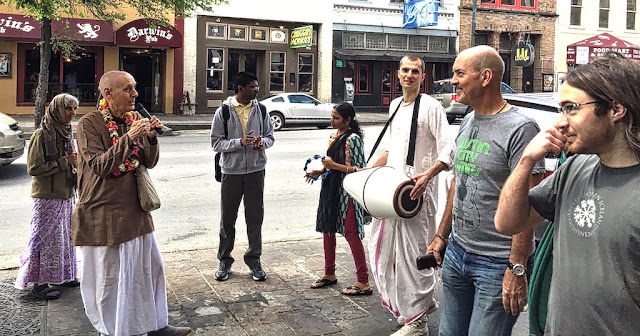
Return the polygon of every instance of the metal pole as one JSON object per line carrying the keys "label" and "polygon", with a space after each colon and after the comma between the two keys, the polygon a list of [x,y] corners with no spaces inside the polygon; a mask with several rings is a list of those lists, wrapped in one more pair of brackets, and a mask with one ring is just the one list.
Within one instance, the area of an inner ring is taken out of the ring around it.
{"label": "metal pole", "polygon": [[476,28],[476,22],[477,4],[477,0],[473,0],[472,3],[472,14],[471,33],[471,47],[475,46]]}

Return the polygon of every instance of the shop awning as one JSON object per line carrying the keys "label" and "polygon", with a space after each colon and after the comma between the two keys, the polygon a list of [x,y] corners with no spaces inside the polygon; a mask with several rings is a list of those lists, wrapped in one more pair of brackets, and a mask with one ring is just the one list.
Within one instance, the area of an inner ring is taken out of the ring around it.
{"label": "shop awning", "polygon": [[[373,50],[349,49],[337,48],[333,51],[333,56],[340,59],[359,60],[366,60],[389,61],[399,62],[400,59],[408,53],[404,51]],[[440,53],[435,53],[423,52],[421,53],[414,53],[424,58],[423,59],[427,62],[443,62],[445,63],[454,62],[456,55]]]}
{"label": "shop awning", "polygon": [[572,44],[567,46],[567,64],[587,64],[609,51],[615,51],[620,53],[629,58],[640,60],[640,47],[632,43],[606,33],[603,33]]}
{"label": "shop awning", "polygon": [[161,27],[157,26],[152,28],[144,19],[139,19],[127,23],[116,31],[116,37],[115,42],[117,45],[132,46],[155,47],[161,47],[178,48],[182,47],[183,41],[182,34],[174,27]]}
{"label": "shop awning", "polygon": [[[52,32],[56,34],[68,36],[71,39],[84,44],[100,44],[113,45],[113,28],[110,22],[103,20],[99,20],[68,18],[52,21]],[[33,18],[17,14],[12,14],[0,13],[0,39],[7,40],[13,40],[40,41],[41,37],[41,29],[40,22]]]}

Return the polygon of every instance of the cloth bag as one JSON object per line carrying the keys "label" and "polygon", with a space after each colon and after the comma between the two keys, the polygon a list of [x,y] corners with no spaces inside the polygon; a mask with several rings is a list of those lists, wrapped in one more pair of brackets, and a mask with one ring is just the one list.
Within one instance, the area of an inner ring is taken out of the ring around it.
{"label": "cloth bag", "polygon": [[150,212],[157,209],[161,207],[161,202],[157,192],[154,186],[151,178],[145,166],[141,164],[137,167],[136,172],[135,171],[138,190],[138,193],[140,204],[143,210]]}

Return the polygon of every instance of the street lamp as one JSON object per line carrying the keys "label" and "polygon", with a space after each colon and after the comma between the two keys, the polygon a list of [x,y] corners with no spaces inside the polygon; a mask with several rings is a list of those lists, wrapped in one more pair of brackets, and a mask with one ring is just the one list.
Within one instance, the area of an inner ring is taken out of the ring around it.
{"label": "street lamp", "polygon": [[477,4],[477,0],[472,0],[472,14],[471,33],[471,47],[475,47],[476,28],[476,24]]}

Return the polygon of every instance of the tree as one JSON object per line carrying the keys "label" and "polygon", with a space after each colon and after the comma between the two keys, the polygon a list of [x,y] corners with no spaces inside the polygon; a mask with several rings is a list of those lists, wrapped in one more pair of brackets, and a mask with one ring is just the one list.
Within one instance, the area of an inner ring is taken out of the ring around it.
{"label": "tree", "polygon": [[188,16],[191,12],[199,8],[208,11],[212,11],[212,6],[229,2],[225,0],[0,0],[0,5],[7,4],[25,12],[41,22],[40,61],[38,83],[36,91],[34,127],[39,127],[44,114],[46,100],[48,93],[49,63],[53,51],[60,51],[64,57],[70,57],[77,46],[74,42],[62,36],[52,35],[52,20],[58,20],[64,17],[79,17],[92,16],[97,19],[112,21],[125,19],[121,9],[126,6],[133,8],[140,17],[144,18],[153,25],[160,26],[169,26],[167,16],[173,14],[182,17]]}

